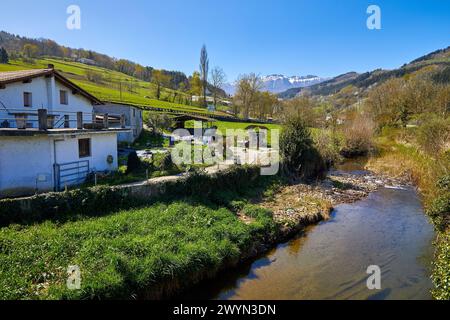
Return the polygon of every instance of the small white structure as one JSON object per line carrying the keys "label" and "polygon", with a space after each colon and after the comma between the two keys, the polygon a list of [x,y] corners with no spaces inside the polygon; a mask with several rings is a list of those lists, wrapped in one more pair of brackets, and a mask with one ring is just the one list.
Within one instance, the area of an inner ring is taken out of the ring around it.
{"label": "small white structure", "polygon": [[96,98],[74,84],[50,67],[46,69],[0,73],[0,198],[30,194],[39,191],[60,190],[67,186],[82,183],[91,171],[112,171],[117,169],[117,134],[128,131],[123,122],[124,116],[119,116],[122,125],[118,128],[109,128],[108,116],[100,123],[93,123],[94,115],[93,106],[103,103]]}
{"label": "small white structure", "polygon": [[[125,116],[125,126],[131,130],[128,132],[122,132],[118,134],[118,141],[120,142],[133,143],[140,135],[143,129],[143,113],[142,109],[132,105],[121,103],[115,103],[109,102],[102,105],[94,105],[94,112],[102,114],[119,114]],[[118,124],[117,120],[115,124]]]}

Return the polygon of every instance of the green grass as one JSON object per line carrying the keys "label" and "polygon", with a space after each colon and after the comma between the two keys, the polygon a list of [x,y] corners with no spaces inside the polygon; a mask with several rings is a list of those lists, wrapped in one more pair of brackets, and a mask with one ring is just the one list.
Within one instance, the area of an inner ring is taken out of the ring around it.
{"label": "green grass", "polygon": [[[176,202],[171,204],[157,204],[142,209],[123,211],[113,215],[60,224],[49,222],[27,227],[9,227],[0,230],[0,299],[57,299],[130,298],[135,294],[150,290],[163,283],[188,284],[193,276],[198,272],[211,272],[230,260],[237,259],[240,254],[275,226],[270,213],[263,209],[250,208],[252,216],[256,220],[248,225],[243,223],[229,210],[222,208],[212,208],[204,205]],[[66,286],[67,275],[66,271],[69,265],[78,265],[81,271],[81,290],[69,291]]]}
{"label": "green grass", "polygon": [[149,130],[145,129],[144,129],[138,138],[132,145],[133,148],[137,150],[142,150],[154,148],[168,148],[169,146],[169,139],[165,138],[161,135],[156,135],[152,134]]}
{"label": "green grass", "polygon": [[[161,95],[161,100],[155,99],[155,85],[138,79],[119,72],[99,67],[86,65],[81,63],[52,58],[43,58],[41,59],[36,59],[34,63],[28,63],[21,60],[14,60],[7,64],[0,64],[0,72],[5,71],[14,71],[18,70],[47,68],[48,64],[54,64],[56,70],[81,87],[101,100],[115,102],[120,102],[138,105],[144,107],[148,106],[169,109],[202,113],[206,114],[208,113],[204,108],[171,102],[175,90],[164,88]],[[86,80],[86,72],[89,70],[102,74],[103,79],[100,84]],[[185,93],[177,92],[178,96],[188,97]],[[219,115],[225,113],[217,112]],[[132,83],[132,88],[129,87]],[[122,93],[119,89],[122,88]]]}

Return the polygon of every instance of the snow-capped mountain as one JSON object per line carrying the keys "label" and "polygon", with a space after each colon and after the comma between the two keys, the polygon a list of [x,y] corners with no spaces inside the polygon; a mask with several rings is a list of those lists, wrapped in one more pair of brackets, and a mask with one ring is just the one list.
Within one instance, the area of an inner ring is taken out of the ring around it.
{"label": "snow-capped mountain", "polygon": [[[268,91],[272,93],[280,93],[292,88],[307,87],[324,81],[327,79],[312,75],[302,76],[293,76],[289,77],[282,75],[272,74],[274,75],[270,75],[261,77],[262,85],[263,83],[262,91]],[[229,95],[234,95],[236,87],[236,84],[225,84],[222,89]]]}
{"label": "snow-capped mountain", "polygon": [[274,93],[280,93],[292,88],[306,87],[315,84],[316,84],[321,82],[325,80],[317,76],[312,75],[302,76],[295,76],[287,77],[283,75],[270,75],[261,78],[263,85],[263,90],[268,91]]}

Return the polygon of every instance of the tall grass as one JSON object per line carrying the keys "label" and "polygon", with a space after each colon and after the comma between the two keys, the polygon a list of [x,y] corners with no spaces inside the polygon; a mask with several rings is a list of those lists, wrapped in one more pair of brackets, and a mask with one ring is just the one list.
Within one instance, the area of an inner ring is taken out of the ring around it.
{"label": "tall grass", "polygon": [[[274,230],[274,224],[269,212],[259,208],[248,209],[255,221],[250,224],[243,223],[228,209],[184,202],[176,202],[171,204],[158,204],[142,209],[125,211],[109,216],[62,223],[47,222],[28,227],[18,226],[0,229],[0,299],[94,299],[131,298],[144,294],[151,297],[158,297],[173,290],[196,281],[204,274],[212,273],[228,262],[234,261],[257,240]],[[81,271],[81,290],[70,291],[66,285],[67,276],[66,271],[69,265],[78,265]]]}

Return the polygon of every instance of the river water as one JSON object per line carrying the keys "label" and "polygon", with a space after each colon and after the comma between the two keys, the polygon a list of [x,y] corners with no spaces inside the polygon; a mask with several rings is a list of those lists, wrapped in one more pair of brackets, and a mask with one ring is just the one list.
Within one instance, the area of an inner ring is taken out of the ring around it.
{"label": "river water", "polygon": [[[420,199],[412,187],[404,188],[382,188],[370,194],[368,198],[351,204],[344,204],[336,207],[330,220],[308,228],[300,235],[287,243],[278,246],[263,256],[254,261],[220,274],[218,278],[205,282],[183,296],[192,299],[312,299],[431,299],[430,290],[432,286],[430,272],[433,250],[434,230],[423,211]],[[378,265],[381,270],[381,289],[369,290],[366,283],[369,276],[366,269],[372,265]]]}

